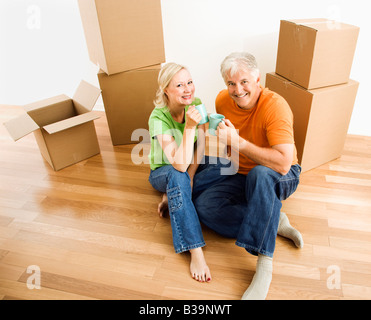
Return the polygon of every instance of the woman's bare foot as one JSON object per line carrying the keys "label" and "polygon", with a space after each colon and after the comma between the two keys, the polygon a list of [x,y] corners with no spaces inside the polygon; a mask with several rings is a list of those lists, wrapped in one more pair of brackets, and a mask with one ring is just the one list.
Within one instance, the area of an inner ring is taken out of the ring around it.
{"label": "woman's bare foot", "polygon": [[158,212],[160,217],[165,217],[167,216],[169,211],[168,208],[168,200],[167,195],[165,192],[162,197],[162,201],[159,203],[158,208]]}
{"label": "woman's bare foot", "polygon": [[190,269],[191,274],[194,279],[201,282],[207,282],[211,281],[211,274],[209,268],[206,263],[203,252],[201,247],[199,248],[189,250],[191,254],[191,258]]}

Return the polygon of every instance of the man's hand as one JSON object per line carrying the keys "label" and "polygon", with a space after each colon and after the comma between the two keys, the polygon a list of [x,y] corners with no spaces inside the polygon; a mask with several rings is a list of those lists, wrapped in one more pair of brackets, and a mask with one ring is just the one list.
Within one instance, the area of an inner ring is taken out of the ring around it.
{"label": "man's hand", "polygon": [[217,135],[221,142],[243,154],[256,163],[270,168],[283,175],[287,174],[290,169],[293,160],[294,146],[293,144],[285,144],[275,145],[271,147],[259,147],[239,136],[238,132],[229,120],[225,119],[225,123],[219,123],[217,130]]}
{"label": "man's hand", "polygon": [[224,119],[224,123],[223,121],[219,123],[216,133],[221,142],[229,146],[233,146],[237,147],[237,145],[235,145],[239,143],[239,135],[237,131],[229,119]]}

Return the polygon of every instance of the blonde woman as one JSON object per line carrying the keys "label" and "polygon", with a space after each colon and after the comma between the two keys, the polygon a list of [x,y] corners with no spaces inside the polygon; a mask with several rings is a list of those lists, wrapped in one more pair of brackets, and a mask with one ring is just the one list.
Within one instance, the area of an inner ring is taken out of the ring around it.
{"label": "blonde woman", "polygon": [[[208,184],[223,178],[218,172],[222,164],[209,165],[200,163],[210,162],[203,155],[205,125],[198,125],[201,120],[201,116],[195,106],[201,103],[200,99],[194,98],[195,88],[190,72],[184,66],[173,63],[168,63],[162,67],[158,79],[159,87],[155,102],[155,107],[149,119],[149,129],[151,137],[151,150],[149,155],[151,171],[149,178],[151,184],[156,190],[165,193],[159,207],[160,217],[168,209],[171,223],[174,249],[176,253],[189,251],[191,256],[190,269],[191,274],[194,279],[201,282],[211,282],[211,274],[205,259],[202,248],[205,244],[199,219],[192,201],[192,196],[203,191]],[[195,154],[195,146],[200,149]],[[196,143],[197,139],[201,140]],[[204,170],[207,166],[208,170]]]}

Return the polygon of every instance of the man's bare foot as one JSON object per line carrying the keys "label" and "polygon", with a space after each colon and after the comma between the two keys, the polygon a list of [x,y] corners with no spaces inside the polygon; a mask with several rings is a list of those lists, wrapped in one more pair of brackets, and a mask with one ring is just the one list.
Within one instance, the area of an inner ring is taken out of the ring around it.
{"label": "man's bare foot", "polygon": [[203,252],[201,247],[199,248],[189,250],[191,254],[191,258],[190,269],[191,274],[194,279],[201,282],[210,282],[211,280],[211,274],[209,268],[206,263]]}
{"label": "man's bare foot", "polygon": [[169,212],[168,207],[168,200],[167,195],[165,192],[162,197],[162,201],[159,203],[158,208],[158,212],[160,217],[165,217],[167,216]]}

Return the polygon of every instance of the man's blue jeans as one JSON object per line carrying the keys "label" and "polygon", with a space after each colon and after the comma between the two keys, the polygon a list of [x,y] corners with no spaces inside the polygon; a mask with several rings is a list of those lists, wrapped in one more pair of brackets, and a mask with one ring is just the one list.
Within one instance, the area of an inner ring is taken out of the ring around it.
{"label": "man's blue jeans", "polygon": [[193,181],[193,191],[191,187],[189,174],[177,171],[172,165],[166,165],[150,172],[149,181],[154,188],[159,191],[167,194],[168,199],[169,213],[171,222],[174,248],[176,253],[187,251],[194,248],[203,247],[205,244],[199,219],[191,196],[201,194],[207,187],[221,182],[228,176],[220,174],[222,168],[229,168],[231,164],[225,160],[206,156],[202,164],[198,168]]}
{"label": "man's blue jeans", "polygon": [[[218,233],[224,236],[236,239],[236,245],[243,247],[250,253],[254,255],[261,254],[272,257],[274,252],[280,213],[282,205],[281,201],[289,197],[296,189],[298,185],[301,168],[299,165],[292,166],[288,174],[282,175],[267,167],[259,165],[252,169],[247,175],[237,174],[230,176],[218,183],[214,184],[196,196],[193,200],[201,222]],[[197,175],[194,182],[197,183]]]}

